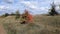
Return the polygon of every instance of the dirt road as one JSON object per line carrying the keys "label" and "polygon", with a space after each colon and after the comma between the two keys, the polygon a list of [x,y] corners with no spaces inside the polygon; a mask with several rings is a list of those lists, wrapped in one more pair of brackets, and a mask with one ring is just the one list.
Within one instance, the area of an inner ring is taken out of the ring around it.
{"label": "dirt road", "polygon": [[2,24],[0,24],[0,34],[7,34]]}

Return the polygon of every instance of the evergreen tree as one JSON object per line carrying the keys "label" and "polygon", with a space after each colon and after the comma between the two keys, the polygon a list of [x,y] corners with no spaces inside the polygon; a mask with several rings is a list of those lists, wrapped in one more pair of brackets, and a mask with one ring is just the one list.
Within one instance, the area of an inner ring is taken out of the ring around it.
{"label": "evergreen tree", "polygon": [[58,15],[58,13],[55,8],[55,4],[53,3],[49,13],[51,16]]}
{"label": "evergreen tree", "polygon": [[16,12],[16,19],[20,18],[20,14],[18,9]]}

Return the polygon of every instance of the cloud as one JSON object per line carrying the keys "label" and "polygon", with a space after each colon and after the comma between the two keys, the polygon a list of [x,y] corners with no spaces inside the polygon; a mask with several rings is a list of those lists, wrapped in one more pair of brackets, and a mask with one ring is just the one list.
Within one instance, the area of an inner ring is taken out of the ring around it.
{"label": "cloud", "polygon": [[[33,10],[39,10],[37,11],[46,10],[47,12],[48,8],[49,7],[45,7],[43,6],[41,7],[37,5],[38,3],[39,2],[34,2],[26,1],[22,1],[23,5],[24,4],[29,8]],[[41,3],[43,3],[42,1]]]}
{"label": "cloud", "polygon": [[40,13],[38,14],[48,13],[48,11],[50,8],[49,4],[50,5],[52,3],[51,0],[49,1],[45,1],[41,2],[35,1],[22,1],[23,5],[24,3],[25,5],[26,6],[31,9],[32,9],[32,11],[36,14]]}
{"label": "cloud", "polygon": [[21,3],[25,4],[25,5],[27,8],[36,9],[39,7],[35,4],[38,2],[33,2],[27,1],[23,1]]}
{"label": "cloud", "polygon": [[0,11],[2,8],[3,10],[5,6],[0,6]]}
{"label": "cloud", "polygon": [[60,0],[54,0],[55,4],[60,4]]}
{"label": "cloud", "polygon": [[27,7],[32,8],[36,8],[37,6],[33,4],[35,3],[28,1],[22,1],[21,3],[25,4],[26,6]]}
{"label": "cloud", "polygon": [[5,5],[0,5],[0,12],[4,11],[7,12],[12,12],[16,10],[13,6]]}
{"label": "cloud", "polygon": [[0,10],[9,9],[9,6],[0,5]]}

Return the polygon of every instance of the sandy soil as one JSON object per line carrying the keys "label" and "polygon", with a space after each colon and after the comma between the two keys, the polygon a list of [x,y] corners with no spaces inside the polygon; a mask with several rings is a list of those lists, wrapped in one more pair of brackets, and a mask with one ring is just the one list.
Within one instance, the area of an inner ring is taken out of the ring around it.
{"label": "sandy soil", "polygon": [[2,24],[0,24],[0,34],[7,34]]}

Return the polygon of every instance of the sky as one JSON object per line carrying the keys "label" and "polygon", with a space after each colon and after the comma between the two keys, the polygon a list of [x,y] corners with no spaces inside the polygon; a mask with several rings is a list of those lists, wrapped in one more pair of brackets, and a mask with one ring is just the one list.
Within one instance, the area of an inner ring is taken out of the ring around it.
{"label": "sky", "polygon": [[18,10],[21,12],[19,13],[23,13],[26,8],[31,14],[44,14],[48,13],[48,11],[51,7],[52,2],[55,1],[53,2],[57,5],[57,9],[59,9],[58,5],[60,4],[60,0],[0,0],[0,15],[5,13],[9,13],[16,12]]}

